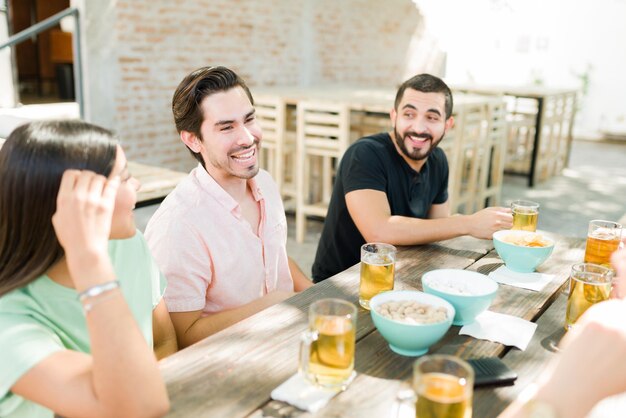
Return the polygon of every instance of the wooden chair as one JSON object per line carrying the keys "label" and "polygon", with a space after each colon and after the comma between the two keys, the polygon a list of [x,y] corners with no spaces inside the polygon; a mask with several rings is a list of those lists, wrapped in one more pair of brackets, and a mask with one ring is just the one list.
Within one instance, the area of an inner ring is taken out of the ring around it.
{"label": "wooden chair", "polygon": [[505,170],[510,173],[526,173],[530,172],[532,155],[536,128],[537,103],[535,99],[524,98],[514,97],[506,97],[508,110],[507,119],[507,150]]}
{"label": "wooden chair", "polygon": [[449,163],[450,168],[449,191],[452,213],[470,214],[488,206],[498,205],[500,202],[506,146],[506,109],[502,98],[493,98],[474,104],[467,104],[461,107],[455,117],[456,125],[452,134],[456,137],[454,155]]}
{"label": "wooden chair", "polygon": [[296,242],[303,243],[306,232],[306,216],[326,216],[331,195],[337,166],[350,141],[350,111],[347,105],[329,102],[318,102],[300,101],[297,107],[297,129],[296,160],[297,171],[296,180]]}
{"label": "wooden chair", "polygon": [[260,166],[271,174],[279,189],[286,209],[293,209],[295,196],[296,171],[295,157],[295,131],[288,131],[288,115],[286,102],[281,98],[276,96],[256,96],[255,101],[256,117],[263,131],[263,137],[260,156]]}
{"label": "wooden chair", "polygon": [[537,158],[535,172],[535,180],[541,182],[560,174],[567,164],[571,147],[573,125],[575,116],[576,106],[576,92],[568,92],[570,93],[556,94],[546,96],[543,103],[542,111],[540,139],[538,154],[541,158]]}

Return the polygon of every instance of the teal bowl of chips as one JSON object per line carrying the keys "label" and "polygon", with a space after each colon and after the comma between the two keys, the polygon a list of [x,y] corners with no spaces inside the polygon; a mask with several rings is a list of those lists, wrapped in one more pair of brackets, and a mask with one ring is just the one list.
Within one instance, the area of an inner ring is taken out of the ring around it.
{"label": "teal bowl of chips", "polygon": [[494,246],[498,254],[505,264],[507,268],[515,272],[526,273],[530,273],[535,271],[537,267],[547,260],[553,251],[555,244],[553,240],[541,234],[535,232],[518,230],[503,230],[493,233],[493,240]]}

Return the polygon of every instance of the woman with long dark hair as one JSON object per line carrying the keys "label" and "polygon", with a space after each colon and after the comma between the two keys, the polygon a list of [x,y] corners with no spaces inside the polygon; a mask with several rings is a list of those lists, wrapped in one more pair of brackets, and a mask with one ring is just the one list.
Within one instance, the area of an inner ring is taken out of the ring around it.
{"label": "woman with long dark hair", "polygon": [[14,130],[0,150],[0,416],[19,417],[53,416],[53,412],[65,416],[156,416],[164,414],[170,408],[167,394],[157,366],[157,359],[177,350],[175,336],[162,296],[165,283],[151,257],[141,234],[136,231],[132,212],[139,184],[128,172],[124,152],[108,130],[79,121],[49,121],[26,124]]}

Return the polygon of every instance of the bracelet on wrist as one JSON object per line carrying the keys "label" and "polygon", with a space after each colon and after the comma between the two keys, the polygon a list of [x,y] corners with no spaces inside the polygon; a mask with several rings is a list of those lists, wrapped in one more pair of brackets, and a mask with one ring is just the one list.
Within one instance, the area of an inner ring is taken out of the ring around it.
{"label": "bracelet on wrist", "polygon": [[83,305],[85,312],[89,312],[95,304],[94,298],[102,299],[102,296],[108,294],[112,291],[119,288],[120,284],[118,280],[111,281],[93,286],[79,293],[78,298]]}

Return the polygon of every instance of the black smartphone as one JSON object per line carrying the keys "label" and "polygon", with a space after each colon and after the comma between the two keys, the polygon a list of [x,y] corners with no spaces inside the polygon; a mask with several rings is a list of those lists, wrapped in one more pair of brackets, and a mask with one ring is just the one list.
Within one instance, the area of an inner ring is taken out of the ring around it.
{"label": "black smartphone", "polygon": [[493,385],[512,385],[517,378],[517,373],[511,369],[498,357],[486,357],[484,358],[468,360],[468,363],[473,367],[475,374],[475,378],[474,387],[488,386]]}

